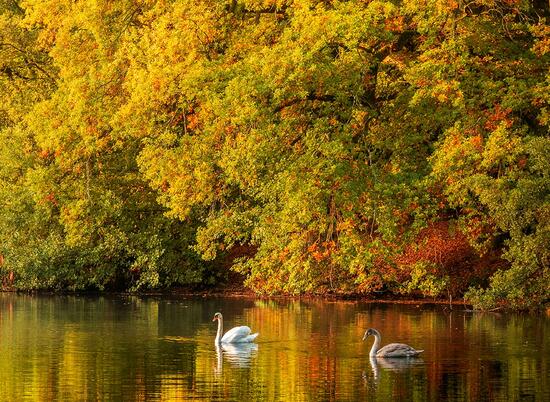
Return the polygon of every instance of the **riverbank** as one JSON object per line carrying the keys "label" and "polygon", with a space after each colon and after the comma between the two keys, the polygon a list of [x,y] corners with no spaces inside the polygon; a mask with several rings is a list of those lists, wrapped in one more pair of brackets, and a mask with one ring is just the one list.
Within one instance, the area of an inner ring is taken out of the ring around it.
{"label": "riverbank", "polygon": [[179,297],[183,298],[218,297],[237,299],[259,299],[282,300],[317,300],[339,302],[343,301],[369,303],[415,305],[432,305],[463,306],[469,310],[473,306],[461,298],[451,300],[440,298],[430,298],[424,297],[412,298],[388,293],[383,295],[354,293],[344,294],[331,293],[327,294],[306,293],[298,295],[286,294],[259,294],[241,285],[232,285],[207,288],[198,288],[178,287],[160,290],[152,290],[135,292],[119,291],[62,291],[41,290],[29,291],[1,289],[0,292],[7,293],[44,295],[68,295],[85,296],[96,295],[117,296],[122,295],[144,297]]}
{"label": "riverbank", "polygon": [[[501,306],[485,310],[475,310],[472,304],[461,298],[448,299],[440,298],[402,296],[389,293],[383,295],[354,293],[346,294],[338,294],[334,293],[326,294],[307,293],[298,295],[284,294],[277,294],[269,295],[256,293],[241,285],[234,285],[228,286],[221,286],[204,289],[179,287],[175,288],[134,292],[120,291],[62,291],[40,290],[29,291],[0,289],[0,293],[9,293],[54,296],[60,295],[85,296],[131,296],[142,297],[179,298],[187,299],[192,298],[221,298],[251,300],[308,301],[331,302],[348,302],[353,303],[409,305],[424,306],[440,306],[445,310],[453,310],[461,308],[465,311],[474,312],[491,312],[502,311],[517,312],[518,310]],[[522,311],[543,312],[550,316],[550,302],[534,308]]]}

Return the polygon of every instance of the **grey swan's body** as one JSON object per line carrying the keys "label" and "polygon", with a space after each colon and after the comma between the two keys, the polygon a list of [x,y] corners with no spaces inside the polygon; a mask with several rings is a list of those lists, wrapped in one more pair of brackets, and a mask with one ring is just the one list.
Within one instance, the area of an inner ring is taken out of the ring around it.
{"label": "grey swan's body", "polygon": [[222,314],[218,312],[214,316],[213,321],[218,321],[218,327],[217,334],[215,340],[215,344],[218,345],[232,343],[249,343],[254,341],[254,339],[260,334],[256,333],[252,334],[251,329],[247,326],[241,326],[235,327],[223,334],[223,319]]}
{"label": "grey swan's body", "polygon": [[381,336],[379,332],[376,329],[370,328],[364,333],[363,340],[365,340],[372,335],[376,338],[369,353],[369,357],[383,357],[387,358],[402,357],[412,357],[416,356],[424,350],[417,350],[405,344],[399,343],[392,343],[380,348]]}

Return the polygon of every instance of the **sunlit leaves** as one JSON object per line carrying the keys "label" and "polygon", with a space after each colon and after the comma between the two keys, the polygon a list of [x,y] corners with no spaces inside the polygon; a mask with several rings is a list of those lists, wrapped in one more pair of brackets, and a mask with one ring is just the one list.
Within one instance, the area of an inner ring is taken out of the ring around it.
{"label": "sunlit leaves", "polygon": [[[399,280],[408,280],[409,290],[435,294],[448,285],[446,273],[434,277],[423,259],[398,268],[397,260],[422,228],[455,218],[480,255],[502,249],[514,268],[534,254],[533,277],[540,276],[546,261],[547,180],[545,154],[548,125],[548,31],[539,11],[525,1],[316,1],[312,0],[180,1],[27,1],[3,12],[0,23],[6,32],[0,52],[3,58],[1,127],[18,127],[2,132],[8,143],[21,143],[22,154],[2,147],[2,178],[12,188],[23,186],[9,202],[26,204],[29,219],[48,223],[51,243],[66,249],[59,255],[69,276],[71,260],[76,259],[81,278],[94,278],[65,286],[99,286],[121,280],[131,282],[130,287],[157,286],[179,280],[199,281],[202,270],[182,268],[183,260],[195,261],[191,246],[207,260],[221,261],[246,275],[248,285],[260,292],[369,292],[377,289],[402,290]],[[59,261],[49,244],[43,250],[49,261]],[[522,276],[512,271],[495,276],[495,281],[512,274],[519,284]],[[234,260],[232,250],[254,250]],[[102,262],[116,260],[114,270]]]}

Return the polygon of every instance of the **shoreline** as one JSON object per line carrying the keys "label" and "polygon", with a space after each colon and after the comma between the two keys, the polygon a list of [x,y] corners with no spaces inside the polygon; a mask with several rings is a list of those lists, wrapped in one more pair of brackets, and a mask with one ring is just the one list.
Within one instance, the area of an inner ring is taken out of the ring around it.
{"label": "shoreline", "polygon": [[534,309],[516,310],[501,306],[486,310],[475,310],[472,305],[461,298],[451,300],[439,298],[407,297],[389,294],[378,298],[374,295],[362,294],[316,294],[312,293],[299,295],[281,294],[268,295],[256,293],[246,288],[223,288],[201,289],[172,288],[170,289],[135,292],[123,291],[71,291],[29,290],[0,289],[0,294],[17,294],[33,296],[48,296],[103,297],[138,297],[179,298],[183,299],[194,298],[238,298],[252,300],[297,301],[358,303],[371,304],[386,304],[426,306],[440,306],[445,310],[449,312],[460,306],[464,307],[461,311],[472,313],[482,313],[513,312],[530,313],[543,312],[550,316],[550,306],[544,305]]}
{"label": "shoreline", "polygon": [[376,295],[360,294],[338,294],[334,293],[328,294],[322,294],[308,293],[299,295],[285,294],[279,294],[269,295],[256,293],[250,289],[242,288],[229,288],[197,289],[171,288],[173,289],[155,290],[134,292],[124,291],[72,291],[32,290],[0,289],[0,293],[8,293],[34,295],[59,296],[123,296],[150,297],[171,297],[194,298],[202,297],[235,298],[252,299],[275,300],[313,300],[331,302],[360,302],[369,304],[373,304],[430,305],[463,306],[470,309],[472,305],[459,298],[451,300],[438,298],[426,298],[402,297],[390,294],[377,298]]}

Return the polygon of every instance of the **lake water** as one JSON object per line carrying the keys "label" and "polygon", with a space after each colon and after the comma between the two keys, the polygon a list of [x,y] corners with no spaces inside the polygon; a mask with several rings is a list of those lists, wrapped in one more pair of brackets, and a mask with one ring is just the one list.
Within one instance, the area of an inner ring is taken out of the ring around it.
{"label": "lake water", "polygon": [[[466,313],[458,306],[450,313],[441,306],[381,304],[346,302],[271,300],[227,298],[30,296],[0,293],[0,401],[183,401],[190,400],[225,401],[550,401],[550,317],[546,315]],[[216,350],[214,339],[217,326],[211,319],[216,311],[223,312],[226,329],[236,325],[247,325],[260,333],[255,346]],[[402,342],[424,351],[419,359],[370,360],[368,354],[373,339],[360,340],[368,327],[377,328],[382,334],[382,343]]]}

